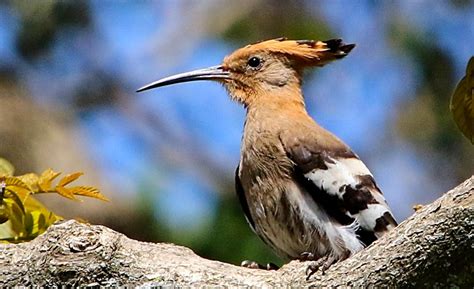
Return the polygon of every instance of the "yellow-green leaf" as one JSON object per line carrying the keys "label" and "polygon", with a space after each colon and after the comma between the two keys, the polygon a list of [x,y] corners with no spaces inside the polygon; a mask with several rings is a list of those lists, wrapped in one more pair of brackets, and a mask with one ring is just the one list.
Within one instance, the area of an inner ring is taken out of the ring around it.
{"label": "yellow-green leaf", "polygon": [[23,236],[24,236],[25,232],[24,223],[24,210],[17,205],[17,203],[13,202],[4,202],[7,206],[7,210],[9,217],[9,221],[11,230],[15,233],[14,237]]}
{"label": "yellow-green leaf", "polygon": [[28,185],[21,180],[21,179],[17,177],[10,176],[4,178],[5,183],[7,186],[11,186],[18,187],[28,190],[30,189]]}
{"label": "yellow-green leaf", "polygon": [[[30,196],[25,202],[25,210],[32,214],[34,226],[39,226],[37,230],[44,230],[56,221],[63,218],[57,215],[56,215],[50,211],[40,202],[34,198]],[[35,232],[35,228],[33,228],[33,232]],[[43,221],[45,222],[43,225]],[[42,215],[42,217],[39,216]]]}
{"label": "yellow-green leaf", "polygon": [[23,225],[25,232],[27,236],[31,235],[31,234],[33,230],[34,225],[33,218],[32,214],[28,212],[27,211],[24,217],[24,225]]}
{"label": "yellow-green leaf", "polygon": [[[45,216],[40,212],[39,212],[36,217],[32,218],[34,219],[34,223],[35,225],[32,232],[37,234],[41,234],[43,232],[47,229]],[[33,213],[32,216],[34,216]]]}
{"label": "yellow-green leaf", "polygon": [[45,222],[42,228],[40,228],[44,231],[50,226],[57,221],[62,220],[64,218],[58,215],[57,215],[50,211],[46,211],[48,212],[44,212],[43,215],[45,218]]}
{"label": "yellow-green leaf", "polygon": [[46,170],[39,176],[33,173],[27,174],[20,176],[13,176],[13,166],[6,160],[0,158],[0,183],[3,187],[0,203],[0,241],[15,243],[27,241],[31,240],[43,232],[51,225],[62,218],[50,211],[40,202],[34,198],[34,194],[41,193],[56,193],[62,196],[70,199],[77,200],[76,195],[90,197],[102,200],[108,200],[96,188],[85,186],[77,186],[70,188],[64,187],[77,179],[84,173],[79,172],[68,175],[61,179],[56,186],[52,183],[61,174],[50,169]]}
{"label": "yellow-green leaf", "polygon": [[3,158],[0,158],[0,176],[12,176],[14,172],[14,168],[12,164],[8,161]]}
{"label": "yellow-green leaf", "polygon": [[55,189],[55,191],[62,196],[73,200],[78,200],[70,190],[64,187],[57,186]]}
{"label": "yellow-green leaf", "polygon": [[7,209],[7,207],[4,203],[0,204],[0,225],[8,221],[9,219],[9,215]]}
{"label": "yellow-green leaf", "polygon": [[21,211],[23,215],[25,212],[25,210],[22,199],[21,199],[16,192],[7,188],[5,191],[5,193],[3,201],[4,203],[9,204],[14,203]]}
{"label": "yellow-green leaf", "polygon": [[6,213],[11,217],[7,223],[0,224],[0,241],[4,241],[14,243],[22,242],[31,240],[42,233],[55,222],[63,218],[51,212],[40,202],[32,197],[25,199],[24,206],[26,213],[24,214],[18,211],[18,208],[15,208],[16,204],[11,204],[11,207],[6,206]]}
{"label": "yellow-green leaf", "polygon": [[56,177],[60,175],[60,173],[56,172],[55,173],[52,169],[48,169],[44,171],[39,178],[38,183],[39,188],[43,191],[46,192],[50,191],[52,187],[52,182]]}
{"label": "yellow-green leaf", "polygon": [[461,80],[458,84],[452,96],[450,105],[450,109],[453,115],[454,120],[458,127],[465,136],[474,144],[474,57],[471,57],[468,64],[466,68],[466,74]]}
{"label": "yellow-green leaf", "polygon": [[74,181],[80,177],[80,176],[84,174],[81,172],[77,172],[68,175],[62,178],[57,185],[59,187],[63,187],[68,184]]}
{"label": "yellow-green leaf", "polygon": [[47,229],[45,217],[41,211],[37,210],[30,212],[28,212],[25,216],[25,224],[26,232],[29,237],[35,237],[42,233]]}
{"label": "yellow-green leaf", "polygon": [[87,196],[88,197],[99,199],[104,201],[108,201],[108,199],[103,195],[100,192],[97,188],[88,186],[74,186],[76,187],[72,187],[68,188],[69,191],[75,195]]}
{"label": "yellow-green leaf", "polygon": [[33,173],[29,173],[29,174],[22,175],[20,176],[16,176],[16,178],[18,178],[29,187],[30,190],[35,193],[39,191],[38,182],[39,178],[38,175],[37,175]]}

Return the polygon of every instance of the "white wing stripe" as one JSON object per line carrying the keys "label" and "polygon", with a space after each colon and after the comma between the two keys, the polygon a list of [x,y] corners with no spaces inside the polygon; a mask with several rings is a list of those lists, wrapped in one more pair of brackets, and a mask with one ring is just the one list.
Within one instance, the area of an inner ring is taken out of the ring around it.
{"label": "white wing stripe", "polygon": [[372,230],[373,231],[376,225],[376,221],[379,217],[383,216],[385,212],[390,212],[387,207],[381,204],[369,204],[367,209],[363,210],[358,213],[357,220],[361,227],[368,230]]}
{"label": "white wing stripe", "polygon": [[371,173],[362,161],[356,158],[331,159],[335,163],[325,163],[328,169],[324,170],[320,169],[315,169],[304,175],[318,187],[325,190],[328,194],[342,196],[343,192],[338,191],[340,188],[346,185],[354,187],[359,183],[357,176],[364,175],[371,175]]}

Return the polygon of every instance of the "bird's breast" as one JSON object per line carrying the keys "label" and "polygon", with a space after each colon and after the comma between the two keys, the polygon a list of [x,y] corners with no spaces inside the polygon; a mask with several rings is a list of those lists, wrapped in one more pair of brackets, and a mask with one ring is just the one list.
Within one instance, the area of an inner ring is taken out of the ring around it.
{"label": "bird's breast", "polygon": [[319,243],[320,249],[312,248],[312,252],[324,253],[328,247],[317,240],[322,238],[312,224],[306,221],[297,203],[302,200],[294,199],[303,196],[298,185],[294,183],[293,174],[293,165],[291,161],[286,155],[279,141],[270,141],[272,137],[265,133],[261,133],[259,138],[251,139],[244,139],[239,167],[239,175],[248,205],[251,216],[255,224],[255,232],[281,256],[292,259],[297,257],[308,247],[308,243],[313,242]]}
{"label": "bird's breast", "polygon": [[245,132],[242,144],[240,166],[242,174],[241,178],[247,182],[244,185],[250,186],[250,185],[262,187],[270,186],[271,181],[271,187],[280,187],[291,178],[293,168],[293,164],[286,154],[284,149],[279,139],[278,134],[271,131],[263,130],[252,132]]}

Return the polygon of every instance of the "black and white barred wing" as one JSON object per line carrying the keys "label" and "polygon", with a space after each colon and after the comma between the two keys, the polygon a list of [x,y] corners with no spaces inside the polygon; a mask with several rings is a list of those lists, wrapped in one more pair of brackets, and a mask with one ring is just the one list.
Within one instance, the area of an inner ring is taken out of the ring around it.
{"label": "black and white barred wing", "polygon": [[319,146],[310,143],[298,142],[285,147],[287,154],[295,165],[295,174],[300,174],[301,182],[316,201],[335,219],[344,225],[354,222],[364,231],[377,238],[397,225],[385,199],[376,184],[372,175],[364,163],[349,149],[343,145],[334,150],[328,149],[323,149]]}

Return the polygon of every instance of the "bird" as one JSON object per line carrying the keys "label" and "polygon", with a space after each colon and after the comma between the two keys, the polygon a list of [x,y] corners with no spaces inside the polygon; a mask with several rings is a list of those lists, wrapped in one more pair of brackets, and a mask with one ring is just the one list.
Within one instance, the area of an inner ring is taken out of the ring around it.
{"label": "bird", "polygon": [[[238,198],[248,223],[253,231],[281,257],[290,260],[295,259],[312,262],[307,269],[308,278],[318,270],[325,272],[330,266],[355,254],[397,226],[394,216],[368,168],[352,150],[340,139],[317,123],[307,112],[302,91],[303,72],[306,68],[323,66],[333,61],[346,57],[354,48],[356,44],[346,44],[340,38],[325,41],[307,40],[289,40],[283,37],[254,43],[238,49],[224,58],[220,65],[169,76],[141,87],[137,92],[178,83],[202,80],[216,81],[225,87],[231,99],[243,105],[246,110],[239,163],[235,175],[235,186]],[[255,267],[253,262],[242,262],[249,267]]]}

